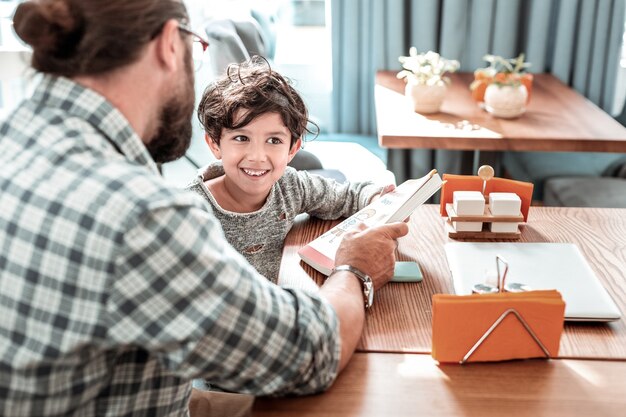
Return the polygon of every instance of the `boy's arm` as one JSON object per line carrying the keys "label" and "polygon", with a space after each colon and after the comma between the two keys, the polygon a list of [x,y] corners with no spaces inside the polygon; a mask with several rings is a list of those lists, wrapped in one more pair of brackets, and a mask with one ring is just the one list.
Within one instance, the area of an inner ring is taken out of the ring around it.
{"label": "boy's arm", "polygon": [[291,190],[300,200],[300,212],[309,214],[322,219],[333,219],[350,216],[369,204],[373,198],[381,193],[381,187],[370,182],[339,183],[334,180],[309,173],[305,171],[293,171],[286,174],[287,183]]}

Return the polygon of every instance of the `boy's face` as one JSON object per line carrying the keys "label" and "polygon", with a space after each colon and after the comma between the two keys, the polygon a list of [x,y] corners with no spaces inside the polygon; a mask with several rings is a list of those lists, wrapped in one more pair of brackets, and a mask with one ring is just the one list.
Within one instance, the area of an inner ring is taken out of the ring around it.
{"label": "boy's face", "polygon": [[[300,139],[291,147],[291,134],[284,124],[281,117],[278,113],[267,113],[259,116],[241,128],[232,130],[223,128],[219,146],[207,136],[207,141],[215,157],[222,160],[225,172],[225,185],[229,193],[236,198],[265,199],[273,186],[283,174],[287,165],[299,149],[301,143]],[[239,110],[236,116],[236,121],[244,115],[245,110]]]}

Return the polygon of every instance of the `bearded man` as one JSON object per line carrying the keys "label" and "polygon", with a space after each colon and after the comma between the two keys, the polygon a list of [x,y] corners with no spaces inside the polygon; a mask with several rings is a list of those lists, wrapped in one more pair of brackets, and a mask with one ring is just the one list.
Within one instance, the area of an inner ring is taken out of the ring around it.
{"label": "bearded man", "polygon": [[[32,66],[44,76],[38,88],[0,127],[0,416],[76,415],[87,416],[178,416],[190,413],[191,379],[202,378],[223,390],[254,395],[307,394],[324,391],[348,362],[361,335],[365,315],[363,292],[358,274],[370,276],[376,290],[387,282],[393,274],[395,239],[409,231],[404,223],[358,232],[345,239],[337,255],[337,263],[349,266],[330,276],[318,294],[278,287],[261,276],[226,242],[218,222],[195,194],[168,186],[159,175],[156,163],[180,158],[189,146],[194,99],[192,42],[209,45],[190,29],[185,6],[178,0],[34,0],[20,3],[14,17],[14,30],[33,50]],[[208,406],[214,414],[236,415]]]}

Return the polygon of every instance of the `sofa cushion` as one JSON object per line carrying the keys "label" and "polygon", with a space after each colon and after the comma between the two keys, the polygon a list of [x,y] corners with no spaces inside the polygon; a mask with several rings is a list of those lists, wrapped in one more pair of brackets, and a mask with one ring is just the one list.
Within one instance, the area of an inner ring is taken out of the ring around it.
{"label": "sofa cushion", "polygon": [[514,179],[533,183],[535,187],[533,195],[534,199],[542,200],[546,180],[555,177],[574,177],[612,175],[606,170],[624,157],[623,153],[562,152],[504,152],[502,162],[508,174]]}
{"label": "sofa cushion", "polygon": [[310,173],[333,179],[340,183],[346,182],[347,178],[339,169],[325,169],[317,156],[307,150],[301,149],[295,154],[294,158],[290,161],[289,165],[298,170],[306,170]]}
{"label": "sofa cushion", "polygon": [[558,177],[547,180],[545,184],[544,197],[543,203],[547,206],[590,207],[626,208],[626,178],[596,177]]}
{"label": "sofa cushion", "polygon": [[346,177],[348,181],[355,182],[372,181],[377,184],[384,185],[396,183],[394,174],[386,168],[386,164],[369,150],[357,143],[351,142],[344,142],[322,141],[314,140],[305,143],[304,148],[318,157],[325,169],[336,169],[341,171]]}
{"label": "sofa cushion", "polygon": [[608,167],[606,171],[603,174],[603,176],[622,178],[626,178],[626,157],[616,161]]}
{"label": "sofa cushion", "polygon": [[305,170],[322,169],[323,166],[319,158],[312,153],[304,149],[300,149],[294,156],[288,165],[293,167],[298,170]]}
{"label": "sofa cushion", "polygon": [[387,161],[387,149],[381,147],[378,143],[378,138],[375,136],[355,134],[345,133],[321,133],[312,141],[329,142],[345,142],[356,143],[362,146],[379,158],[385,165]]}

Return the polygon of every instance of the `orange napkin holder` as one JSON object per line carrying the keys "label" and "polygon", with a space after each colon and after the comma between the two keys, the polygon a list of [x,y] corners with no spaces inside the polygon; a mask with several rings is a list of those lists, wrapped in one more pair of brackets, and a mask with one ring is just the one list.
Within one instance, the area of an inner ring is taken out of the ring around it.
{"label": "orange napkin holder", "polygon": [[462,296],[442,294],[433,294],[432,329],[432,357],[442,363],[456,362],[457,363],[499,361],[540,357],[552,358],[557,356],[564,323],[565,304],[559,292],[554,290],[544,290],[515,293],[504,292],[489,294],[475,294]]}

